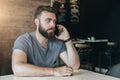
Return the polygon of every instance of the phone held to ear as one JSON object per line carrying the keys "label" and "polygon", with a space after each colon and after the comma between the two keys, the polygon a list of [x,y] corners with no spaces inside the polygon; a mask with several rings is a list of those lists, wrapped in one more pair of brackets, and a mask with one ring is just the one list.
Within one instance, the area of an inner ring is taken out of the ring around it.
{"label": "phone held to ear", "polygon": [[61,30],[58,29],[58,26],[56,26],[55,29],[55,35],[57,35],[57,36],[61,34]]}

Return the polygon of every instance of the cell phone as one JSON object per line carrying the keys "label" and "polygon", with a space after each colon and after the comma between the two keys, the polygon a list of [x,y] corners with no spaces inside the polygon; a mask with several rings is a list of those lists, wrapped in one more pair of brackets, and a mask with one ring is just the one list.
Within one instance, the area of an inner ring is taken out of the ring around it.
{"label": "cell phone", "polygon": [[57,37],[60,33],[60,31],[56,25],[55,28],[55,35],[57,35]]}

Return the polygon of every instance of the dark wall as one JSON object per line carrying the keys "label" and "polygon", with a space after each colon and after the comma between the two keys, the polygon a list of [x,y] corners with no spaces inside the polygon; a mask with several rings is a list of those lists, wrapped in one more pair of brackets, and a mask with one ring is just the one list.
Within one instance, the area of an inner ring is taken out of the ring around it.
{"label": "dark wall", "polygon": [[83,38],[85,38],[89,36],[95,36],[97,38],[106,38],[110,40],[110,41],[114,41],[119,42],[120,38],[119,34],[120,34],[120,6],[120,1],[118,0],[80,0],[80,22],[76,28],[76,26],[72,26],[72,30],[74,30],[74,32],[71,31],[73,36]]}
{"label": "dark wall", "polygon": [[117,46],[114,52],[113,53],[115,57],[114,56],[115,63],[119,63],[120,61],[120,1],[118,0],[81,0],[80,3],[80,23],[78,27],[80,29],[75,29],[80,31],[78,32],[74,31],[77,35],[77,36],[81,38],[85,38],[89,36],[94,36],[98,39],[108,39],[108,40],[116,43],[117,45],[115,46]]}

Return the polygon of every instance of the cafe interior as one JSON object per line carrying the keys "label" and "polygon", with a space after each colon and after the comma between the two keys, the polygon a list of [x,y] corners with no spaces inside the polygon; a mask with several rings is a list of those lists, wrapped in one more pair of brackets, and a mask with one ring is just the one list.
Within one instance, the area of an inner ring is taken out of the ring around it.
{"label": "cafe interior", "polygon": [[[21,34],[35,30],[34,20],[33,15],[35,10],[37,6],[42,5],[48,5],[52,6],[56,8],[58,12],[57,15],[58,22],[59,24],[63,24],[68,30],[71,36],[74,45],[78,52],[80,59],[80,64],[81,64],[80,68],[83,69],[91,71],[105,75],[111,75],[120,78],[120,75],[118,76],[120,73],[120,62],[120,35],[119,37],[120,31],[120,2],[119,0],[0,0],[0,76],[5,75],[12,74],[11,63],[12,48],[15,40]],[[118,72],[115,72],[114,68],[119,70]]]}

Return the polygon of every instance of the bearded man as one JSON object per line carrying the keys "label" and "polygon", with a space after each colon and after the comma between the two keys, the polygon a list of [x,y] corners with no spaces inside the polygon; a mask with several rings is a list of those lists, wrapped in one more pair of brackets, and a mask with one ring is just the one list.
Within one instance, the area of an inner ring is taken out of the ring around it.
{"label": "bearded man", "polygon": [[[15,76],[54,76],[68,76],[72,75],[74,69],[79,69],[80,65],[80,62],[78,54],[74,46],[70,37],[70,35],[66,28],[62,25],[58,24],[56,24],[56,14],[54,8],[53,8],[49,6],[39,6],[36,10],[34,16],[34,22],[36,26],[36,30],[32,32],[30,32],[23,34],[17,38],[15,42],[13,47],[12,60],[12,69]],[[56,62],[58,58],[59,57],[65,64],[66,65],[57,67],[57,63]],[[58,29],[60,32],[60,34],[59,35],[55,35],[55,27],[58,27]]]}

